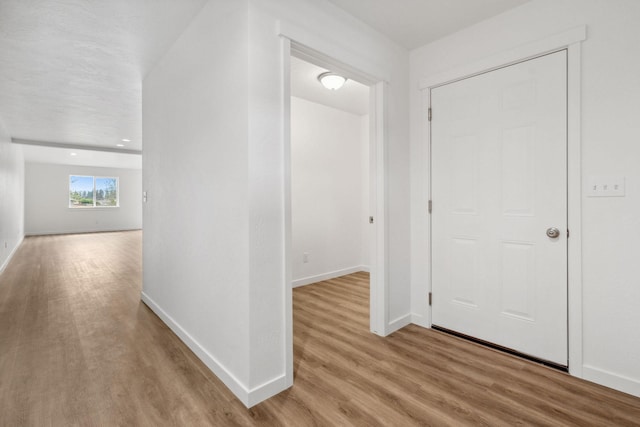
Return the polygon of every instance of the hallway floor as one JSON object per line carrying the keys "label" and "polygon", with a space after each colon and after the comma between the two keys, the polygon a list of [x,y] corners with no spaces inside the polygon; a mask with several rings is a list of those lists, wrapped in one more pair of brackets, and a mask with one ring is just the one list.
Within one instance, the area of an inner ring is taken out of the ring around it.
{"label": "hallway floor", "polygon": [[0,276],[0,426],[210,426],[288,425],[293,426],[373,425],[398,426],[421,425],[640,425],[640,399],[435,331],[411,325],[383,339],[368,332],[368,274],[358,273],[294,290],[294,335],[295,383],[292,388],[248,411],[226,388],[140,300],[141,282],[141,231],[26,238],[7,269]]}

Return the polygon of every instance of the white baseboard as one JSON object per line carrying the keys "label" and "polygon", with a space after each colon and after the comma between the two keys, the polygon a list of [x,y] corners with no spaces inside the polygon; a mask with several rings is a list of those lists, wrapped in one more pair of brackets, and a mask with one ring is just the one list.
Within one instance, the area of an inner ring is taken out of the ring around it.
{"label": "white baseboard", "polygon": [[[581,378],[610,388],[630,394],[635,396],[640,397],[640,381],[591,366],[587,365],[583,365]],[[431,323],[425,318],[427,317],[414,313],[411,316],[411,323],[427,328],[431,328]]]}
{"label": "white baseboard", "polygon": [[6,259],[0,267],[0,274],[3,272],[15,254],[17,250],[21,245],[23,241],[25,236],[23,235],[21,236],[20,236],[16,244],[11,251]]}
{"label": "white baseboard", "polygon": [[152,299],[142,291],[141,299],[198,357],[234,394],[247,408],[249,408],[288,388],[284,374],[250,390],[227,369],[183,328]]}
{"label": "white baseboard", "polygon": [[141,230],[141,228],[115,228],[113,229],[105,229],[85,230],[81,230],[71,231],[67,230],[49,231],[35,231],[25,232],[26,237],[27,236],[63,235],[74,234],[80,234],[103,233],[111,232],[128,231],[134,231]]}
{"label": "white baseboard", "polygon": [[583,365],[582,374],[583,379],[585,379],[635,396],[640,397],[640,381],[636,379],[631,378],[588,365]]}
{"label": "white baseboard", "polygon": [[350,274],[362,271],[369,272],[369,266],[356,266],[348,268],[335,271],[294,280],[292,283],[292,287],[298,287],[316,283],[321,281],[328,280]]}
{"label": "white baseboard", "polygon": [[287,378],[284,374],[265,383],[251,389],[248,394],[248,403],[244,404],[249,408],[277,394],[290,387],[293,384],[287,384]]}
{"label": "white baseboard", "polygon": [[411,323],[425,328],[431,328],[431,324],[428,318],[427,317],[420,314],[412,313],[411,316]]}
{"label": "white baseboard", "polygon": [[411,324],[412,316],[410,313],[403,316],[397,318],[389,322],[389,323],[385,329],[385,336],[386,336],[410,324]]}

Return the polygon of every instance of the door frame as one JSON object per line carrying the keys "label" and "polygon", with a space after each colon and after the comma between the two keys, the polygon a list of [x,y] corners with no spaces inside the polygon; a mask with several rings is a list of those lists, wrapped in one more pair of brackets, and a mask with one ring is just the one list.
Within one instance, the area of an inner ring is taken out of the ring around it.
{"label": "door frame", "polygon": [[[422,117],[424,117],[422,131],[426,157],[422,159],[422,178],[428,191],[418,202],[426,204],[431,200],[431,126],[428,117],[431,102],[430,90],[440,86],[562,50],[567,50],[567,192],[568,228],[570,235],[567,245],[568,251],[567,281],[568,303],[568,368],[571,375],[583,378],[582,273],[582,262],[581,195],[582,191],[581,164],[581,43],[587,39],[586,26],[580,26],[563,32],[484,59],[480,61],[464,65],[450,71],[421,79],[419,85],[422,96]],[[426,234],[415,237],[424,238],[428,244],[428,266],[426,294],[432,291],[431,272],[432,246],[431,235],[431,216],[424,217]],[[422,326],[431,327],[431,309],[425,297],[424,310],[428,324]]]}
{"label": "door frame", "polygon": [[[337,60],[317,49],[308,46],[313,44],[298,28],[290,27],[281,23],[279,33],[281,41],[282,93],[282,133],[284,141],[284,210],[285,214],[284,235],[285,319],[285,352],[286,380],[288,384],[293,384],[293,356],[292,255],[291,184],[291,123],[290,58],[293,56],[339,73],[346,77],[369,86],[369,210],[375,221],[370,225],[369,244],[370,286],[370,331],[383,337],[394,331],[389,326],[388,295],[388,276],[387,203],[386,191],[387,187],[387,103],[388,81],[379,70],[362,71],[351,65]],[[304,39],[307,44],[299,43],[296,39]]]}

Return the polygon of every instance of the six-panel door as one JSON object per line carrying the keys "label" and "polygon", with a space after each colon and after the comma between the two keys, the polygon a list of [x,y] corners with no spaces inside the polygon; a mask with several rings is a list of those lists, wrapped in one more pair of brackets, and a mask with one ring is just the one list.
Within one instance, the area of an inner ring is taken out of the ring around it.
{"label": "six-panel door", "polygon": [[[567,362],[567,52],[561,51],[436,88],[431,91],[432,120],[431,127],[432,201],[432,260],[433,324],[565,366]],[[558,237],[549,237],[546,231],[553,228],[559,230]]]}

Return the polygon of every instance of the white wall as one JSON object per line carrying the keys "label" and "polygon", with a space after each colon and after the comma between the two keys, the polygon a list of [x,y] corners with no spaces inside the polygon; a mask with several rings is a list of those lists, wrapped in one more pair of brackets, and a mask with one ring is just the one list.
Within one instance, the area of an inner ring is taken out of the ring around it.
{"label": "white wall", "polygon": [[248,403],[250,373],[249,360],[249,253],[248,144],[247,33],[248,6],[246,0],[209,1],[200,13],[143,81],[143,186],[149,199],[144,206],[143,266],[144,270],[143,299],[244,402]]}
{"label": "white wall", "polygon": [[[638,240],[640,232],[640,98],[640,57],[637,53],[640,36],[640,2],[633,0],[535,0],[518,8],[411,52],[412,162],[412,200],[423,200],[428,187],[424,177],[426,158],[422,128],[424,121],[418,84],[419,80],[564,31],[585,23],[588,28],[588,39],[582,45],[582,181],[597,175],[626,176],[626,197],[619,198],[582,198],[583,284],[583,360],[582,373],[585,378],[640,396],[640,309],[640,270]],[[427,313],[425,299],[428,277],[426,240],[417,239],[412,246],[412,311],[419,317]],[[412,227],[414,235],[425,236],[424,206],[416,203],[412,208]]]}
{"label": "white wall", "polygon": [[[292,247],[292,265],[294,286],[304,285],[358,271],[368,271],[367,243],[368,207],[368,187],[366,179],[368,168],[368,146],[363,144],[363,140],[368,142],[368,116],[360,116],[299,98],[291,97],[291,119]],[[308,262],[304,262],[303,253],[308,253]],[[364,120],[367,127],[362,126]]]}
{"label": "white wall", "polygon": [[327,2],[307,0],[211,0],[143,82],[144,187],[150,197],[144,209],[144,299],[248,407],[288,387],[292,381],[290,294],[285,288],[285,148],[284,139],[285,107],[283,77],[286,70],[282,57],[282,42],[276,30],[284,20],[303,30],[307,42],[331,56],[365,70],[371,66],[384,70],[388,79],[389,167],[389,311],[392,317],[409,318],[409,227],[408,170],[409,158],[407,89],[408,53]]}
{"label": "white wall", "polygon": [[[25,235],[57,234],[141,229],[142,225],[142,171],[138,170],[35,163],[27,162],[25,166]],[[119,208],[73,209],[69,208],[69,175],[78,175],[119,177]]]}
{"label": "white wall", "polygon": [[24,160],[20,145],[11,144],[11,139],[0,119],[0,273],[3,271],[11,257],[22,241],[24,236]]}

